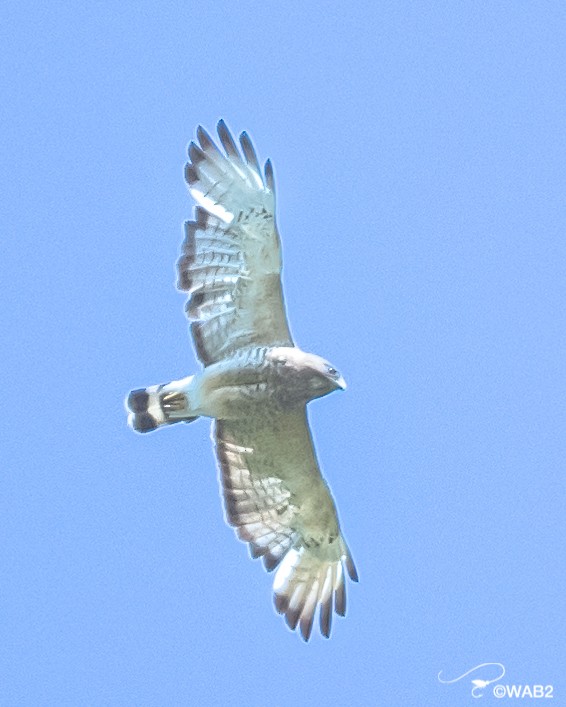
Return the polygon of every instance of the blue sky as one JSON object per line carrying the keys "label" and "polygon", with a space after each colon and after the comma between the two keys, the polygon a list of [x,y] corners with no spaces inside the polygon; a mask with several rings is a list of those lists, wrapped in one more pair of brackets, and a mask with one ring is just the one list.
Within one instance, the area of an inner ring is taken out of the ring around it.
{"label": "blue sky", "polygon": [[[438,683],[486,661],[505,664],[507,684],[553,684],[555,705],[566,704],[564,551],[566,210],[566,8],[563,2],[459,2],[243,3],[73,3],[5,2],[0,13],[2,174],[1,217],[4,423],[0,483],[0,705],[20,705],[449,705],[472,704],[470,679],[494,677],[494,672],[479,672],[449,686]],[[278,189],[278,217],[284,252],[284,285],[292,329],[297,343],[330,359],[345,374],[349,389],[311,404],[310,413],[319,455],[360,573],[360,585],[349,585],[349,617],[336,620],[330,642],[315,635],[308,646],[288,630],[271,608],[271,579],[224,524],[206,420],[141,437],[127,429],[122,399],[129,389],[187,375],[197,368],[173,274],[185,221],[193,209],[182,178],[186,147],[200,122],[211,132],[220,116],[236,131],[249,130],[261,158],[272,157]]]}

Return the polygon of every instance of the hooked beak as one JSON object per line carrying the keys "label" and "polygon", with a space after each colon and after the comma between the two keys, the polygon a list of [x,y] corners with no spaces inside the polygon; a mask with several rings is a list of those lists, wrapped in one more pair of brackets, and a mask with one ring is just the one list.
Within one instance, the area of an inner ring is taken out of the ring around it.
{"label": "hooked beak", "polygon": [[347,385],[343,377],[342,376],[337,380],[335,382],[337,386],[338,387],[343,390],[346,390],[347,386]]}

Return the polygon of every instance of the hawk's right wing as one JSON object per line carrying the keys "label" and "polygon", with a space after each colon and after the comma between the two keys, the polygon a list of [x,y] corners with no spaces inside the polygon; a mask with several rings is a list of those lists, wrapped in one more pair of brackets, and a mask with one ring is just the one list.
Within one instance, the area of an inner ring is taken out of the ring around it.
{"label": "hawk's right wing", "polygon": [[247,133],[240,135],[241,154],[224,122],[219,121],[218,132],[225,153],[220,151],[201,126],[196,130],[200,146],[192,142],[189,147],[190,162],[186,168],[186,178],[191,194],[197,202],[195,221],[187,222],[183,253],[178,262],[178,288],[190,292],[186,308],[198,357],[207,366],[230,355],[237,350],[252,345],[293,346],[285,311],[280,275],[281,269],[280,243],[275,223],[275,193],[272,167],[268,159],[263,173]]}
{"label": "hawk's right wing", "polygon": [[235,527],[239,538],[249,543],[252,557],[262,557],[268,572],[278,567],[273,585],[277,610],[284,614],[288,625],[293,630],[299,625],[304,640],[309,640],[316,611],[320,607],[320,628],[323,635],[329,637],[333,610],[343,616],[346,610],[345,569],[355,582],[357,575],[350,553],[340,531],[335,505],[318,467],[305,408],[267,416],[255,415],[245,419],[216,421],[214,435],[227,521]]}

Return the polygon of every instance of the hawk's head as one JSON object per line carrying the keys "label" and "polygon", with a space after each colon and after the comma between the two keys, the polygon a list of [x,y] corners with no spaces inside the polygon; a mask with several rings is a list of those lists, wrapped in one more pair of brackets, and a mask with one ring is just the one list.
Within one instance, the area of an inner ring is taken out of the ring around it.
{"label": "hawk's head", "polygon": [[338,389],[345,390],[346,382],[337,369],[330,363],[318,355],[305,352],[296,347],[278,347],[272,349],[268,355],[281,371],[281,375],[289,386],[296,389],[299,394],[305,401],[324,396]]}

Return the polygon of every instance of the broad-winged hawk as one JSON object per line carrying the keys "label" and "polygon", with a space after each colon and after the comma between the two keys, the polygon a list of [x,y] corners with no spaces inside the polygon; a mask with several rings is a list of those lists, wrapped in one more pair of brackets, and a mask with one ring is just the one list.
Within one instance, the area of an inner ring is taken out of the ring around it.
{"label": "broad-winged hawk", "polygon": [[272,165],[268,159],[262,172],[249,136],[242,132],[238,146],[223,121],[218,122],[218,133],[224,152],[219,149],[201,126],[197,130],[198,143],[190,142],[186,178],[190,192],[197,203],[194,220],[186,223],[186,236],[178,266],[178,289],[188,292],[187,311],[196,351],[205,369],[190,377],[130,392],[127,401],[130,427],[144,433],[177,422],[190,422],[202,416],[214,418],[212,434],[217,459],[227,522],[235,527],[238,537],[249,544],[252,557],[262,557],[267,571],[277,569],[273,585],[276,610],[284,615],[291,630],[299,626],[302,637],[308,641],[318,607],[321,633],[329,637],[333,612],[346,615],[345,572],[357,582],[356,568],[339,526],[335,505],[318,465],[305,407],[309,401],[346,387],[343,377],[330,363],[295,346],[289,329],[282,292],[280,243],[275,221],[275,189]]}

